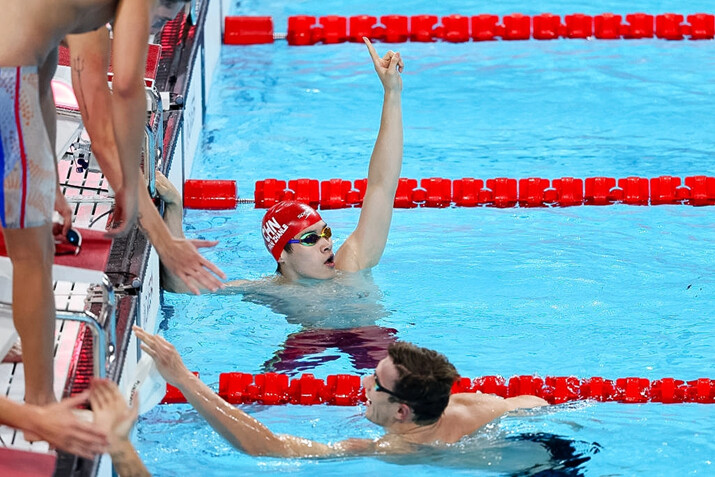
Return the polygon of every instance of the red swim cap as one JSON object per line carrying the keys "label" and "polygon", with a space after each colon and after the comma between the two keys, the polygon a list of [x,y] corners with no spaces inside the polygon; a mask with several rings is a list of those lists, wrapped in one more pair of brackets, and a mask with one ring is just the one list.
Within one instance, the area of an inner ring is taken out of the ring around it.
{"label": "red swim cap", "polygon": [[276,260],[279,260],[281,253],[288,241],[301,231],[322,220],[321,216],[312,208],[305,204],[294,201],[282,201],[270,208],[264,216],[262,223],[262,233],[266,247]]}

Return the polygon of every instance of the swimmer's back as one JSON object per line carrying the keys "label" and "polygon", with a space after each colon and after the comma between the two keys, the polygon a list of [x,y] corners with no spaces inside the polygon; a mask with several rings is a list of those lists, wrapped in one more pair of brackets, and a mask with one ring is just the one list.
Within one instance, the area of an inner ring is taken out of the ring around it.
{"label": "swimmer's back", "polygon": [[58,45],[65,35],[72,33],[80,33],[95,30],[113,19],[118,2],[117,0],[0,0],[0,11],[2,12],[3,26],[0,32],[0,66],[30,66],[43,64],[49,53]]}

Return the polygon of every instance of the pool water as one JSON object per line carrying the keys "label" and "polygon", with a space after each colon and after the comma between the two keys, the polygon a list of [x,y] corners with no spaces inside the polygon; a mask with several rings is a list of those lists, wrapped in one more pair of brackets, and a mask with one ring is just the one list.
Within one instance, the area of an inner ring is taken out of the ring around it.
{"label": "pool water", "polygon": [[[163,334],[176,345],[190,369],[216,390],[219,373],[280,371],[295,375],[368,374],[386,345],[397,338],[445,352],[463,376],[524,374],[695,379],[714,376],[715,327],[711,320],[715,291],[713,208],[616,206],[524,209],[466,208],[396,210],[386,251],[380,264],[369,273],[341,279],[360,281],[353,295],[330,283],[308,290],[314,302],[296,310],[300,289],[283,302],[249,294],[190,296],[163,294]],[[708,74],[713,65],[712,42],[612,41],[396,44],[405,59],[403,103],[405,135],[403,177],[627,177],[712,175],[715,85]],[[251,473],[445,475],[533,475],[551,469],[557,475],[632,475],[713,474],[715,405],[578,403],[552,407],[545,412],[503,418],[447,451],[435,451],[413,459],[281,459],[249,457],[233,449],[188,405],[159,406],[140,419],[137,447],[154,475],[187,475],[202,467],[208,475]],[[237,180],[241,197],[251,197],[255,181],[267,178],[362,179],[379,124],[381,89],[363,45],[348,44],[299,48],[279,44],[224,48],[209,104],[202,145],[191,176]],[[276,265],[264,248],[259,231],[263,211],[244,205],[233,211],[186,211],[187,236],[221,240],[207,255],[232,278],[258,279],[271,274]],[[359,407],[245,405],[244,409],[275,430],[328,442],[353,437],[379,437],[382,430],[365,420]],[[377,12],[363,9],[358,2],[272,2],[242,2],[234,14],[274,14],[278,26],[291,14],[484,13],[486,8],[412,1]],[[629,6],[555,2],[529,3],[530,12],[516,2],[505,2],[488,13],[665,12],[691,13],[708,10],[706,3],[690,3],[686,12],[676,2],[637,2]],[[332,228],[337,248],[357,223],[359,208],[321,212]]]}

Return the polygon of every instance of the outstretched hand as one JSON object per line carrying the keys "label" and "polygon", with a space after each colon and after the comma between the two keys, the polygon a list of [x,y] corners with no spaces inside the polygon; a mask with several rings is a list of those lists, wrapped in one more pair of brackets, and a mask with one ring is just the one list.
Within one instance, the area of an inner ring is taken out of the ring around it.
{"label": "outstretched hand", "polygon": [[184,283],[191,292],[198,295],[200,291],[200,286],[214,292],[223,287],[223,283],[217,278],[226,279],[226,275],[214,264],[205,258],[198,252],[198,248],[212,247],[216,245],[218,241],[198,240],[190,240],[183,238],[172,238],[166,250],[161,253],[162,265],[170,271]]}
{"label": "outstretched hand", "polygon": [[136,335],[141,341],[141,349],[152,357],[156,365],[157,369],[165,380],[170,384],[178,387],[178,383],[181,378],[191,374],[186,367],[175,347],[161,336],[151,334],[137,326],[133,326],[133,330]]}
{"label": "outstretched hand", "polygon": [[87,401],[90,392],[86,391],[78,395],[65,399],[60,402],[37,408],[38,419],[36,423],[29,430],[53,446],[66,452],[90,459],[106,450],[108,445],[107,434],[100,429],[94,424],[81,421],[73,412],[75,407]]}
{"label": "outstretched hand", "polygon": [[90,401],[94,416],[94,424],[109,437],[110,447],[129,440],[129,435],[138,415],[138,399],[134,399],[134,405],[130,408],[115,383],[107,379],[94,379],[91,384]]}
{"label": "outstretched hand", "polygon": [[389,49],[381,59],[370,41],[367,37],[362,37],[365,43],[372,59],[375,69],[386,92],[391,91],[401,92],[402,88],[402,81],[400,73],[404,70],[404,63],[399,52],[395,52]]}

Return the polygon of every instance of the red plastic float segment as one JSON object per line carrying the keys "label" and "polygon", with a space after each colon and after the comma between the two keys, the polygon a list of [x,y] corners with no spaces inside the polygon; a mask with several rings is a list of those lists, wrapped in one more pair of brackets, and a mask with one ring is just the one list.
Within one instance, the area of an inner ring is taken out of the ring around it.
{"label": "red plastic float segment", "polygon": [[477,391],[488,394],[494,394],[504,398],[508,397],[508,392],[505,379],[501,376],[486,376],[482,377],[474,378],[474,390]]}
{"label": "red plastic float segment", "polygon": [[687,387],[682,380],[676,380],[672,378],[663,378],[652,382],[650,388],[650,399],[652,402],[673,403],[680,403],[685,400]]}
{"label": "red plastic float segment", "polygon": [[[425,190],[424,207],[435,207],[442,208],[451,206],[452,184],[452,180],[441,178],[429,178],[427,179],[421,179],[420,186]],[[415,198],[413,194],[413,199]]]}
{"label": "red plastic float segment", "polygon": [[237,201],[237,192],[236,181],[228,180],[204,180],[190,179],[185,181],[183,195],[184,208],[201,209],[231,209],[236,207]]}
{"label": "red plastic float segment", "polygon": [[626,178],[622,178],[618,180],[618,186],[623,192],[623,196],[621,200],[626,204],[633,205],[648,205],[649,197],[649,182],[647,178],[631,177]]}
{"label": "red plastic float segment", "polygon": [[582,399],[591,399],[603,402],[612,400],[615,391],[613,381],[599,377],[594,377],[583,380],[580,385],[579,396]]}
{"label": "red plastic float segment", "polygon": [[565,31],[559,16],[548,13],[543,13],[533,17],[533,38],[539,40],[547,40],[558,39]]}
{"label": "red plastic float segment", "polygon": [[287,39],[289,45],[302,46],[311,45],[315,43],[315,35],[312,31],[316,24],[316,17],[306,15],[288,16],[288,27],[286,39]]}
{"label": "red plastic float segment", "polygon": [[542,392],[542,397],[550,403],[553,404],[559,404],[580,399],[580,389],[581,381],[576,377],[555,377],[547,376],[544,381],[544,384]]}
{"label": "red plastic float segment", "polygon": [[287,375],[274,373],[256,374],[254,383],[258,390],[256,401],[260,403],[272,405],[279,404],[284,404],[289,402],[288,385],[289,383]]}
{"label": "red plastic float segment", "polygon": [[673,204],[678,202],[676,189],[681,185],[681,180],[679,177],[665,176],[650,179],[650,205]]}
{"label": "red plastic float segment", "polygon": [[484,186],[483,180],[471,178],[455,179],[453,183],[452,202],[461,207],[473,207],[479,204],[479,192]]}
{"label": "red plastic float segment", "polygon": [[219,376],[219,396],[229,403],[234,404],[238,404],[252,402],[257,398],[257,388],[253,383],[253,375],[246,373],[231,372],[229,373],[221,373]]}
{"label": "red plastic float segment", "polygon": [[349,17],[349,33],[348,40],[351,42],[363,42],[363,36],[374,40],[373,29],[377,23],[377,18],[369,15],[359,15]]}
{"label": "red plastic float segment", "polygon": [[715,38],[715,15],[711,14],[700,13],[687,16],[688,27],[684,34],[689,35],[691,40],[702,40]]}
{"label": "red plastic float segment", "polygon": [[435,37],[435,27],[438,21],[438,17],[435,15],[418,15],[410,17],[410,40],[417,42],[433,42]]}
{"label": "red plastic float segment", "polygon": [[297,179],[288,181],[288,189],[294,192],[290,198],[291,199],[287,199],[287,194],[285,200],[294,200],[308,205],[317,209],[320,202],[320,190],[319,181],[312,179]]}
{"label": "red plastic float segment", "polygon": [[530,39],[531,33],[531,17],[517,13],[504,16],[502,20],[504,30],[502,36],[503,40],[526,40]]}
{"label": "red plastic float segment", "polygon": [[500,31],[499,18],[497,15],[487,14],[483,14],[479,15],[471,16],[471,36],[474,41],[488,41],[495,40],[497,36],[501,35],[503,28],[503,26]]}
{"label": "red plastic float segment", "polygon": [[361,380],[359,376],[342,374],[336,375],[328,375],[326,383],[326,397],[325,401],[331,404],[345,406],[356,405],[359,401],[361,397]]}
{"label": "red plastic float segment", "polygon": [[616,186],[616,178],[600,177],[594,177],[585,179],[585,193],[584,195],[585,203],[589,205],[604,205],[611,204],[613,201],[612,189]]}
{"label": "red plastic float segment", "polygon": [[443,31],[442,36],[445,41],[456,43],[461,42],[465,42],[470,39],[469,22],[469,17],[463,16],[464,15],[453,14],[442,18]]}
{"label": "red plastic float segment", "polygon": [[556,201],[559,206],[568,206],[583,205],[583,180],[569,177],[552,180],[552,186],[556,193]]}
{"label": "red plastic float segment", "polygon": [[687,383],[686,396],[686,402],[707,403],[715,403],[715,380],[705,378],[701,378]]}
{"label": "red plastic float segment", "polygon": [[682,40],[684,35],[683,26],[683,15],[670,13],[656,15],[656,36],[659,38],[669,40]]}
{"label": "red plastic float segment", "polygon": [[384,27],[384,34],[383,41],[390,43],[398,43],[405,42],[409,39],[410,33],[409,35],[408,17],[401,15],[388,15],[380,17],[380,22]]}
{"label": "red plastic float segment", "polygon": [[590,38],[593,34],[593,17],[588,15],[577,13],[578,14],[566,15],[565,17],[566,33],[564,36],[573,39],[577,38],[582,39]]}
{"label": "red plastic float segment", "polygon": [[616,380],[614,397],[613,398],[615,401],[629,403],[642,403],[650,400],[650,384],[649,379],[633,377],[626,378],[620,378]]}
{"label": "red plastic float segment", "polygon": [[345,42],[347,38],[347,18],[342,16],[332,15],[324,16],[319,18],[320,29],[318,33],[321,41],[326,44],[333,44]]}
{"label": "red plastic float segment", "polygon": [[623,25],[625,29],[624,38],[633,39],[652,38],[654,34],[654,17],[655,16],[643,13],[626,14],[626,20],[627,24]]}
{"label": "red plastic float segment", "polygon": [[330,179],[330,180],[320,182],[320,205],[321,209],[336,209],[348,207],[348,193],[353,189],[350,181],[339,179]]}
{"label": "red plastic float segment", "polygon": [[544,380],[537,376],[515,376],[510,378],[508,382],[507,395],[509,397],[524,395],[532,395],[540,397],[544,395]]}
{"label": "red plastic float segment", "polygon": [[413,208],[418,205],[413,200],[413,195],[414,191],[417,187],[417,179],[399,178],[394,203],[394,208]]}
{"label": "red plastic float segment", "polygon": [[255,208],[269,208],[281,201],[287,184],[284,180],[270,179],[264,179],[266,180],[256,181],[254,194]]}
{"label": "red plastic float segment", "polygon": [[700,206],[715,205],[715,177],[701,176],[690,176],[685,178],[685,184],[690,190],[689,205]]}
{"label": "red plastic float segment", "polygon": [[476,387],[474,383],[470,378],[466,377],[461,377],[456,381],[455,381],[451,389],[451,393],[453,394],[471,392],[476,392]]}
{"label": "red plastic float segment", "polygon": [[594,36],[599,39],[617,39],[621,38],[622,22],[621,24],[622,19],[621,15],[617,15],[610,13],[605,13],[600,15],[596,15],[594,18]]}
{"label": "red plastic float segment", "polygon": [[273,43],[274,39],[272,18],[267,16],[225,16],[224,33],[224,44],[238,45],[259,44]]}
{"label": "red plastic float segment", "polygon": [[520,179],[518,183],[518,202],[521,207],[540,207],[544,206],[544,191],[549,188],[551,182],[547,179],[539,178],[528,178],[524,179]]}
{"label": "red plastic float segment", "polygon": [[321,379],[317,379],[311,374],[304,374],[299,378],[291,380],[289,388],[290,404],[309,405],[322,403],[326,393],[325,382]]}
{"label": "red plastic float segment", "polygon": [[486,187],[492,191],[492,202],[494,206],[501,208],[514,207],[518,201],[517,192],[517,183],[516,179],[504,178],[496,178],[486,180]]}

